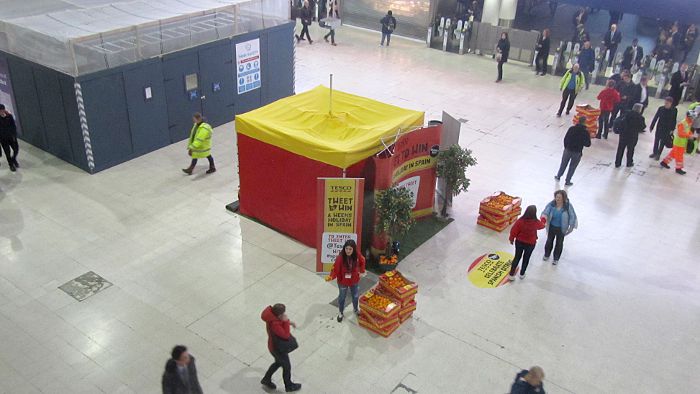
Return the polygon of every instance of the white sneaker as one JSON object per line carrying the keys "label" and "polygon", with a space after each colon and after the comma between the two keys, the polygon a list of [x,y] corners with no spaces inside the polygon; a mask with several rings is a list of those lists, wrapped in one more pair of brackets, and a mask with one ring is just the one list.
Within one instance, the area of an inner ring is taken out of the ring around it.
{"label": "white sneaker", "polygon": [[549,257],[547,256],[543,256],[542,260],[544,261],[548,261],[549,259]]}
{"label": "white sneaker", "polygon": [[516,277],[515,275],[509,275],[509,281],[513,281],[517,278]]}
{"label": "white sneaker", "polygon": [[520,276],[521,281],[522,280],[525,279],[525,275],[523,274],[521,275]]}
{"label": "white sneaker", "polygon": [[555,265],[559,264],[558,263],[558,260],[553,260],[552,264]]}

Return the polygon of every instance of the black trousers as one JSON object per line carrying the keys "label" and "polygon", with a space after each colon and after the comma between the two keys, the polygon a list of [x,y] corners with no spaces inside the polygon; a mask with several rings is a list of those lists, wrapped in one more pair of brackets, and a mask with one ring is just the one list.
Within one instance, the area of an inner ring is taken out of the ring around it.
{"label": "black trousers", "polygon": [[[561,114],[566,104],[566,111],[568,114],[572,108],[577,95],[574,89],[564,88],[562,95],[562,100],[557,114]],[[568,106],[567,104],[568,99]]]}
{"label": "black trousers", "polygon": [[634,152],[638,139],[636,138],[624,138],[623,135],[620,135],[616,156],[615,165],[617,167],[621,166],[623,156],[626,150],[626,165],[629,167],[633,166],[633,160]]}
{"label": "black trousers", "polygon": [[12,138],[8,139],[4,139],[0,140],[0,144],[5,155],[9,165],[12,166],[16,164],[16,159],[18,155],[19,147],[17,138]]}
{"label": "black trousers", "polygon": [[334,44],[335,44],[335,40],[334,39],[335,35],[335,31],[334,29],[330,29],[330,31],[323,37],[327,40],[329,36],[331,39],[331,43]]}
{"label": "black trousers", "polygon": [[299,39],[304,39],[304,36],[305,34],[309,42],[312,42],[309,31],[309,25],[305,24],[302,24],[302,28],[301,32],[299,36]]}
{"label": "black trousers", "polygon": [[611,111],[602,111],[598,119],[598,128],[597,137],[605,136],[606,139],[609,131],[610,123],[610,119]]}
{"label": "black trousers", "polygon": [[275,351],[271,353],[275,361],[271,364],[266,373],[264,377],[265,381],[271,381],[272,375],[281,367],[283,370],[283,380],[286,388],[292,387],[293,383],[291,379],[291,365],[289,355],[285,353],[280,353]]}
{"label": "black trousers", "polygon": [[563,249],[564,235],[563,230],[559,227],[549,226],[548,231],[547,239],[545,245],[545,256],[548,257],[551,255],[552,249],[554,249],[554,261],[558,261],[560,259]]}
{"label": "black trousers", "polygon": [[514,276],[517,272],[518,265],[522,256],[522,266],[520,270],[520,275],[525,275],[526,270],[529,264],[529,262],[532,252],[534,251],[535,245],[531,245],[515,240],[515,256],[512,262],[510,273],[511,276]]}
{"label": "black trousers", "polygon": [[607,49],[610,49],[610,57],[608,61],[608,67],[611,67],[613,64],[615,56],[617,49],[617,45],[616,45],[609,48]]}
{"label": "black trousers", "polygon": [[538,55],[536,59],[535,65],[536,69],[536,73],[539,73],[546,74],[548,70],[548,54],[546,55],[543,53],[539,53],[538,51]]}
{"label": "black trousers", "polygon": [[499,60],[497,68],[498,70],[498,75],[497,79],[498,81],[502,80],[503,76],[503,64],[506,62],[500,61]]}
{"label": "black trousers", "polygon": [[[210,167],[211,168],[215,167],[214,160],[212,156],[210,155],[206,157],[209,163]],[[195,167],[195,166],[197,163],[198,159],[194,158],[193,158],[191,162],[191,167]]]}
{"label": "black trousers", "polygon": [[669,138],[668,135],[672,133],[672,130],[663,130],[657,127],[654,138],[653,153],[655,155],[658,157],[662,155],[663,150],[665,147],[665,141]]}

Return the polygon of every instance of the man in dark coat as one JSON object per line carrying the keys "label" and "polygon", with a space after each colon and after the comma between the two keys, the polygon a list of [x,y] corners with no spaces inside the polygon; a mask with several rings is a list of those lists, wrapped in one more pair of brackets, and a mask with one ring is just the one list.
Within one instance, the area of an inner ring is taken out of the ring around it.
{"label": "man in dark coat", "polygon": [[310,44],[314,43],[311,39],[309,31],[309,27],[312,23],[313,19],[313,12],[310,6],[308,1],[305,1],[300,13],[300,17],[302,25],[302,29],[299,35],[296,36],[297,42],[304,40],[304,36],[305,34]]}
{"label": "man in dark coat", "polygon": [[[616,80],[615,90],[617,90],[620,95],[620,101],[614,108],[610,120],[610,124],[612,124],[621,112],[624,116],[624,112],[628,109],[628,98],[623,94],[628,93],[632,90],[630,87],[633,83],[631,79],[631,76],[628,70],[623,70],[619,79],[617,79],[615,75],[611,76],[611,79]],[[630,104],[629,108],[631,108]]]}
{"label": "man in dark coat", "polygon": [[617,24],[611,24],[610,28],[604,37],[603,44],[605,47],[605,49],[610,51],[610,55],[608,63],[608,67],[612,66],[617,49],[618,46],[622,39],[621,34],[617,29]]}
{"label": "man in dark coat", "polygon": [[642,60],[644,56],[644,52],[642,47],[638,45],[638,40],[636,37],[633,41],[631,46],[627,47],[623,55],[623,59],[621,65],[622,69],[632,70],[633,66],[640,67]]}
{"label": "man in dark coat", "polygon": [[383,46],[385,41],[387,46],[391,45],[390,44],[391,36],[396,28],[397,22],[391,11],[390,9],[385,16],[380,20],[382,27],[382,36],[380,46]]}
{"label": "man in dark coat", "polygon": [[179,345],[173,348],[170,359],[166,362],[165,371],[162,378],[162,388],[163,394],[203,394],[203,391],[198,380],[194,357],[189,354],[185,346]]}
{"label": "man in dark coat", "polygon": [[646,123],[641,113],[643,106],[639,102],[633,106],[632,110],[625,115],[624,122],[624,127],[619,137],[619,141],[616,155],[615,168],[621,167],[623,156],[626,150],[626,167],[634,167],[633,155],[634,157],[634,150],[638,141],[638,135],[643,132],[646,127]]}
{"label": "man in dark coat", "polygon": [[536,366],[527,370],[523,370],[517,374],[514,382],[511,388],[510,394],[546,394],[543,385],[544,373],[541,367]]}
{"label": "man in dark coat", "polygon": [[677,108],[673,104],[673,98],[669,96],[665,98],[664,105],[659,107],[651,123],[650,130],[651,132],[656,127],[653,149],[653,152],[648,157],[659,160],[666,143],[666,141],[673,138],[673,132],[675,129],[677,121]]}
{"label": "man in dark coat", "polygon": [[19,147],[17,137],[17,130],[15,121],[12,115],[6,110],[4,105],[0,104],[0,144],[5,155],[11,171],[14,173],[19,166],[17,159]]}
{"label": "man in dark coat", "polygon": [[673,97],[673,103],[675,107],[681,102],[683,89],[688,85],[689,77],[687,70],[688,70],[688,65],[684,63],[680,67],[678,71],[673,74],[670,82],[671,86],[669,92],[669,96]]}
{"label": "man in dark coat", "polygon": [[568,165],[569,168],[566,177],[566,181],[565,185],[569,186],[573,185],[571,179],[582,157],[582,152],[585,147],[590,147],[591,145],[590,135],[585,126],[586,118],[580,115],[578,124],[569,128],[564,139],[564,151],[562,157],[561,164],[555,179],[559,180],[564,173]]}

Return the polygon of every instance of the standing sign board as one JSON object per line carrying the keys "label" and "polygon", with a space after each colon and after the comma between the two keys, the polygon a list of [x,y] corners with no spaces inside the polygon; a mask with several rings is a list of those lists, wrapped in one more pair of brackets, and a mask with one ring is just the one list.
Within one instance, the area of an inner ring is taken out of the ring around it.
{"label": "standing sign board", "polygon": [[261,69],[260,46],[260,40],[258,38],[248,41],[236,44],[237,89],[238,95],[257,89],[261,87]]}
{"label": "standing sign board", "polygon": [[317,183],[317,257],[316,272],[326,272],[330,271],[345,242],[350,239],[356,241],[358,252],[362,250],[360,244],[361,237],[364,190],[364,178],[318,178]]}
{"label": "standing sign board", "polygon": [[6,110],[14,116],[18,134],[20,133],[20,126],[16,109],[9,71],[9,67],[6,59],[0,57],[0,104],[5,105]]}

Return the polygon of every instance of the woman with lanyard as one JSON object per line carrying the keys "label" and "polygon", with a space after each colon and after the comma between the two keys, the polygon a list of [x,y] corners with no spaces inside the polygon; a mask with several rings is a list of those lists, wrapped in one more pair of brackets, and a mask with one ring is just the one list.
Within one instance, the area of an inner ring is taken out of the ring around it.
{"label": "woman with lanyard", "polygon": [[543,260],[547,261],[551,255],[552,249],[554,249],[553,264],[557,265],[563,250],[564,237],[572,232],[578,225],[576,213],[568,198],[566,191],[559,190],[554,193],[554,200],[549,203],[542,212],[542,217],[546,219],[548,236],[545,245],[545,252]]}
{"label": "woman with lanyard", "polygon": [[342,250],[336,259],[333,267],[326,279],[326,281],[337,279],[339,290],[338,304],[339,310],[337,321],[342,322],[344,315],[345,302],[348,289],[350,289],[354,311],[356,315],[359,315],[359,283],[360,277],[365,275],[365,258],[357,250],[357,246],[354,240],[349,240],[345,242]]}

